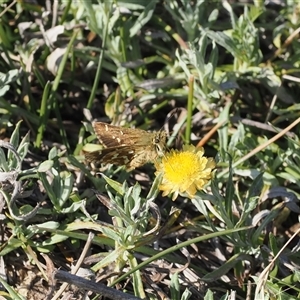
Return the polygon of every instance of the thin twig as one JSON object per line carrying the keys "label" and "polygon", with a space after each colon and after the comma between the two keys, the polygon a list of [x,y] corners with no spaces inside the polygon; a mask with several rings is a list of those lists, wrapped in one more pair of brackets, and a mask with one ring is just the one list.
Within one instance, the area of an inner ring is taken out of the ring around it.
{"label": "thin twig", "polygon": [[[94,235],[93,233],[89,233],[86,243],[78,261],[77,262],[75,266],[71,271],[71,274],[76,274],[82,263],[91,244],[94,237]],[[63,283],[59,290],[57,292],[52,299],[53,300],[57,300],[67,287],[68,285],[68,283]],[[62,271],[57,271],[60,272]],[[58,279],[60,278],[55,278]]]}
{"label": "thin twig", "polygon": [[67,282],[76,286],[81,289],[89,290],[108,298],[108,299],[119,300],[141,300],[141,298],[136,297],[132,295],[116,290],[101,283],[97,283],[90,280],[87,280],[81,277],[76,276],[64,271],[60,270],[58,270],[55,275],[55,279],[62,281]]}

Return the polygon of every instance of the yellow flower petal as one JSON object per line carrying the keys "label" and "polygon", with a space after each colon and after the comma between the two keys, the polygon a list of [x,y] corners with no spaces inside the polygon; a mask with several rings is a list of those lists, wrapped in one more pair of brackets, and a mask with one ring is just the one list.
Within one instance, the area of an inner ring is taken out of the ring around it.
{"label": "yellow flower petal", "polygon": [[183,146],[183,151],[172,150],[163,157],[161,161],[155,163],[156,170],[155,175],[157,176],[162,173],[162,181],[159,188],[163,192],[163,196],[173,194],[172,200],[174,200],[178,197],[179,193],[186,193],[189,198],[193,198],[197,191],[202,189],[208,182],[211,178],[212,169],[214,169],[216,164],[212,158],[203,157],[204,151],[202,147],[195,148],[193,145]]}

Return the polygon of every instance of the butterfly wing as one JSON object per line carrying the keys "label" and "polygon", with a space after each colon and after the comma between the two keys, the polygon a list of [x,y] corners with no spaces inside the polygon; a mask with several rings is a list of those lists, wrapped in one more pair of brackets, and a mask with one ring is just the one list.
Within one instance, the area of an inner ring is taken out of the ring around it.
{"label": "butterfly wing", "polygon": [[148,161],[145,149],[144,147],[137,147],[134,149],[130,146],[120,146],[117,148],[107,148],[100,150],[85,153],[85,157],[88,162],[100,162],[106,164],[112,164],[120,166],[125,165],[128,171],[132,170],[144,164]]}
{"label": "butterfly wing", "polygon": [[94,122],[93,127],[98,139],[107,148],[84,154],[88,162],[95,162],[108,163],[118,165],[125,165],[128,171],[145,164],[146,162],[154,160],[157,156],[161,154],[165,147],[166,139],[166,134],[163,130],[157,133],[152,133],[144,131],[144,130],[120,127],[100,122]]}
{"label": "butterfly wing", "polygon": [[88,162],[94,162],[109,163],[119,165],[126,165],[133,159],[134,155],[134,151],[127,146],[119,146],[118,151],[114,148],[106,148],[87,153],[86,152],[85,156]]}
{"label": "butterfly wing", "polygon": [[143,130],[138,129],[126,128],[116,126],[100,122],[94,122],[92,125],[99,141],[107,148],[123,146],[127,146],[139,144],[143,142],[144,140],[151,139],[152,133],[147,132]]}

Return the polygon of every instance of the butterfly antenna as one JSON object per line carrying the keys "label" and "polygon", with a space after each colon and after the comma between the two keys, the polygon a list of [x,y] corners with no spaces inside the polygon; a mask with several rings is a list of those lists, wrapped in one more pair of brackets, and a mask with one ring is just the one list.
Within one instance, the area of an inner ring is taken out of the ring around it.
{"label": "butterfly antenna", "polygon": [[162,131],[163,130],[165,126],[169,121],[179,110],[180,109],[176,108],[174,109],[170,112],[167,114],[167,117],[163,125],[160,129],[159,131]]}

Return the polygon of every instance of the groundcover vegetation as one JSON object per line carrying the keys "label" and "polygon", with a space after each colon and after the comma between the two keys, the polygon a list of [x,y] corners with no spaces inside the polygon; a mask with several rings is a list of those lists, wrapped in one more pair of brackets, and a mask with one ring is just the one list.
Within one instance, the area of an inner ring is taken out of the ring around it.
{"label": "groundcover vegetation", "polygon": [[299,80],[300,48],[299,38],[300,8],[298,1],[189,1],[185,0],[95,1],[14,1],[0,2],[0,288],[0,299],[286,299],[299,299],[299,232],[300,152],[299,148],[300,96]]}

